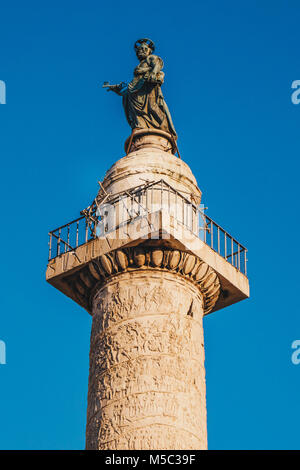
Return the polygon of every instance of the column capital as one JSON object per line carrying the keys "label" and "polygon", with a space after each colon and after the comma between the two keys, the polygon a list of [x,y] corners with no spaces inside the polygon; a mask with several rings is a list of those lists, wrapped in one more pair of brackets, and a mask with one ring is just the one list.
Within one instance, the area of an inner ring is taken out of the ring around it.
{"label": "column capital", "polygon": [[91,261],[81,269],[76,271],[69,280],[69,285],[78,297],[78,301],[91,313],[92,309],[92,299],[96,292],[108,279],[121,273],[139,270],[152,271],[150,270],[168,271],[172,272],[187,279],[198,287],[203,297],[204,303],[204,313],[207,314],[212,310],[218,299],[221,291],[219,278],[216,272],[206,263],[196,256],[184,251],[165,248],[159,248],[146,245],[141,245],[135,247],[125,248],[111,251],[96,258]]}

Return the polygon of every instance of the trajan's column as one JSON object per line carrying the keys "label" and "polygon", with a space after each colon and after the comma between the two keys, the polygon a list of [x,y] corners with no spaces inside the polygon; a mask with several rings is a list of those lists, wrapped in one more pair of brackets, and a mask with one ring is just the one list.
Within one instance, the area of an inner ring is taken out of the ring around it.
{"label": "trajan's column", "polygon": [[86,309],[93,317],[90,348],[90,363],[86,436],[86,449],[140,449],[207,449],[205,366],[204,360],[203,316],[249,297],[249,287],[246,270],[246,249],[204,213],[201,204],[201,193],[191,169],[179,156],[177,146],[177,135],[161,89],[164,79],[162,59],[154,54],[154,43],[148,39],[140,39],[134,44],[139,63],[135,69],[133,80],[128,84],[111,85],[105,81],[104,87],[122,96],[125,113],[132,132],[125,144],[125,155],[108,170],[91,205],[81,213],[79,218],[50,232],[49,259],[46,276],[48,282]]}

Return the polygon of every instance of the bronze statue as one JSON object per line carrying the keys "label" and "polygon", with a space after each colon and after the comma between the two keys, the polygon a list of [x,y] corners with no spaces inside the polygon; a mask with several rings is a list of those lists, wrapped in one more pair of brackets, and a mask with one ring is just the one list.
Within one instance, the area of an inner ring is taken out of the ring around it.
{"label": "bronze statue", "polygon": [[136,129],[151,128],[160,129],[176,137],[176,133],[169,110],[165,101],[161,90],[161,86],[164,81],[163,62],[161,58],[153,54],[155,47],[154,43],[145,37],[136,41],[134,47],[140,63],[134,70],[134,77],[129,84],[122,82],[116,85],[111,85],[106,81],[103,86],[123,97],[123,105],[127,120],[132,129]]}

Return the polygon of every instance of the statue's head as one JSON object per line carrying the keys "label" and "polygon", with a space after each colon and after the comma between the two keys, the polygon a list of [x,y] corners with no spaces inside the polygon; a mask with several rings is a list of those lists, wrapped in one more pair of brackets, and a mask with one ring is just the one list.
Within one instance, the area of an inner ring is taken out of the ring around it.
{"label": "statue's head", "polygon": [[152,40],[145,38],[143,38],[136,41],[134,46],[138,59],[141,60],[145,59],[145,58],[153,53],[155,49],[155,46]]}

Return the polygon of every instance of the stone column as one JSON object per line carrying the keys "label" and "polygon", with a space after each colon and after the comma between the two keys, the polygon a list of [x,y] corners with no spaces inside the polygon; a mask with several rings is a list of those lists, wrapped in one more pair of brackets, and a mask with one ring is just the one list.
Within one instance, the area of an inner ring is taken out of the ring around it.
{"label": "stone column", "polygon": [[[135,270],[127,271],[111,277],[95,292],[93,300],[93,322],[91,335],[89,388],[86,445],[87,449],[205,449],[207,445],[204,352],[202,319],[203,315],[203,297],[198,287],[171,269],[162,271],[154,268],[145,269],[141,266]],[[159,264],[164,254],[160,249],[143,254],[139,253],[139,257],[152,257],[152,264]],[[176,264],[177,251],[173,256]],[[172,267],[172,258],[167,263]]]}
{"label": "stone column", "polygon": [[[233,252],[226,257],[226,247],[232,238],[227,234],[222,242],[222,229],[211,221],[206,224],[202,223],[197,208],[201,201],[201,192],[188,165],[173,155],[176,145],[171,136],[159,130],[140,130],[134,132],[126,144],[126,156],[117,161],[107,172],[93,205],[83,212],[86,218],[85,243],[78,242],[78,220],[51,233],[50,244],[53,236],[69,249],[49,260],[46,276],[48,282],[86,309],[93,317],[90,353],[90,366],[86,439],[86,448],[103,450],[142,449],[156,450],[203,449],[207,448],[204,354],[202,316],[249,297],[249,283],[247,277],[233,263]],[[76,249],[70,249],[69,228],[76,224]],[[205,244],[204,229],[210,232],[210,244]],[[221,253],[219,245],[225,242],[225,258]],[[97,228],[92,238],[88,239],[88,231]],[[67,234],[61,233],[61,229],[67,230]]]}
{"label": "stone column", "polygon": [[[91,339],[86,445],[87,449],[206,449],[207,443],[203,330],[202,323],[203,315],[212,309],[218,297],[220,288],[218,276],[199,258],[179,249],[169,241],[152,240],[149,233],[149,239],[133,242],[133,246],[111,251],[89,264],[90,274],[99,281],[89,294],[93,320]],[[102,184],[99,200],[108,195],[115,195],[149,182],[164,181],[189,200],[199,205],[201,198],[201,192],[189,167],[181,160],[173,155],[172,139],[165,132],[144,130],[138,132],[131,141],[131,152],[113,165],[108,171]],[[150,210],[155,211],[156,198],[161,201],[159,191]],[[81,275],[81,281],[87,283],[87,276]],[[192,228],[197,229],[197,219]]]}

